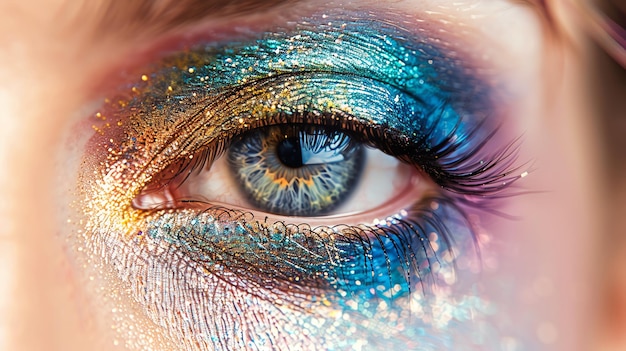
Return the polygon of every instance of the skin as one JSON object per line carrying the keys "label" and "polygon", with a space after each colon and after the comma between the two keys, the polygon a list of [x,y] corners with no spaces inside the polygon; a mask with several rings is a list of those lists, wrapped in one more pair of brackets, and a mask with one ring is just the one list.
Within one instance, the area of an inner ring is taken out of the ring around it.
{"label": "skin", "polygon": [[[549,3],[559,35],[550,36],[537,10],[500,0],[477,1],[471,11],[463,12],[443,1],[423,2],[405,1],[395,5],[404,11],[417,12],[434,9],[462,23],[468,31],[482,32],[481,40],[471,36],[477,51],[492,53],[493,70],[513,87],[506,125],[524,137],[523,159],[533,159],[535,171],[523,181],[525,188],[548,191],[541,196],[521,196],[510,202],[505,212],[514,214],[519,220],[496,219],[489,227],[500,234],[492,248],[498,264],[484,270],[481,280],[487,296],[503,307],[498,313],[529,318],[527,334],[548,350],[618,350],[626,348],[626,298],[626,241],[617,234],[625,231],[618,214],[623,213],[625,186],[615,153],[607,153],[603,126],[596,115],[611,104],[590,93],[597,54],[586,41],[567,2],[554,1]],[[72,27],[69,14],[78,8],[65,1],[4,1],[0,6],[0,82],[0,158],[4,166],[0,171],[0,318],[0,350],[121,350],[117,335],[111,329],[111,307],[75,260],[75,250],[67,242],[67,222],[70,198],[66,180],[75,178],[86,138],[85,116],[93,110],[93,104],[107,88],[106,73],[128,64],[138,47],[146,47],[171,33],[138,30],[134,36],[123,35],[120,30],[91,31],[88,24]],[[140,312],[129,324],[147,328],[145,332],[156,337],[155,348],[175,349]],[[513,293],[505,293],[497,283],[507,277],[517,277]],[[88,7],[82,20],[98,17],[97,6]],[[616,87],[624,85],[614,78]]]}

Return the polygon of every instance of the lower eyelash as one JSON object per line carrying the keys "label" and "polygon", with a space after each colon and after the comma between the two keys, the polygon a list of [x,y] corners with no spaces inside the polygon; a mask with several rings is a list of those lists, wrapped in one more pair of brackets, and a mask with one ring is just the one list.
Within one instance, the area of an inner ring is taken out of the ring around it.
{"label": "lower eyelash", "polygon": [[[227,283],[258,298],[274,303],[278,300],[293,308],[310,308],[311,304],[322,299],[340,305],[350,301],[366,302],[373,298],[391,301],[410,293],[417,287],[427,292],[432,286],[431,275],[443,268],[452,269],[455,240],[467,240],[458,235],[468,234],[473,238],[473,232],[461,210],[450,197],[427,198],[407,210],[371,225],[344,225],[312,227],[306,224],[290,224],[279,222],[258,221],[253,214],[219,207],[210,207],[191,215],[190,209],[182,212],[155,212],[145,220],[147,227],[139,232],[156,247],[163,243],[182,251],[179,255],[201,267],[205,273],[223,277]],[[449,224],[463,221],[463,233],[454,232]]]}

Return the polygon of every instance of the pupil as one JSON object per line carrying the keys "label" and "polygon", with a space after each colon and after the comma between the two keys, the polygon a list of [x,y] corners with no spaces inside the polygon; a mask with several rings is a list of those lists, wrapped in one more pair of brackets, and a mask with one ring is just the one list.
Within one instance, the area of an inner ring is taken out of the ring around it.
{"label": "pupil", "polygon": [[286,166],[292,168],[298,168],[303,166],[301,149],[300,142],[299,138],[295,137],[296,138],[287,138],[281,141],[277,146],[277,155],[280,161]]}

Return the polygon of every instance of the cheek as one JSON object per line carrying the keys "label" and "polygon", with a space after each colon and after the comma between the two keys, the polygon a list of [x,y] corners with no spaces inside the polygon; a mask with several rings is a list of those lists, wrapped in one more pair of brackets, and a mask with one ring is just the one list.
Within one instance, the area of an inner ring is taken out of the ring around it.
{"label": "cheek", "polygon": [[592,321],[599,276],[598,271],[599,245],[603,232],[602,214],[604,210],[599,191],[598,149],[589,112],[589,100],[583,90],[585,85],[580,76],[581,62],[570,52],[561,48],[553,48],[548,45],[546,55],[558,53],[562,69],[554,70],[551,62],[546,62],[547,70],[559,74],[532,75],[540,88],[520,99],[512,109],[524,135],[526,155],[533,165],[529,176],[521,181],[524,190],[531,190],[530,194],[521,195],[503,212],[517,216],[519,220],[495,220],[490,224],[499,235],[494,235],[496,256],[484,258],[489,278],[484,280],[495,297],[508,312],[501,315],[515,316],[514,330],[524,325],[531,338],[546,349],[555,350],[587,349],[589,341],[589,326]]}
{"label": "cheek", "polygon": [[[0,246],[1,267],[0,320],[0,349],[48,349],[52,340],[69,348],[89,348],[89,339],[100,334],[85,321],[91,319],[82,313],[87,294],[74,274],[76,270],[72,262],[68,262],[65,250],[64,232],[60,223],[65,222],[65,207],[69,201],[64,187],[72,183],[74,169],[65,158],[65,150],[60,148],[64,126],[60,117],[69,115],[75,101],[71,96],[65,99],[51,92],[60,82],[54,74],[41,78],[37,78],[43,70],[52,68],[19,55],[13,56],[32,69],[23,75],[1,74],[8,83],[0,90],[2,131],[0,138],[0,152],[3,166],[0,172],[0,196],[2,200],[0,215],[2,238]],[[73,82],[65,80],[67,90],[72,91]],[[56,62],[55,57],[51,55],[49,60]],[[2,67],[15,67],[10,64]]]}

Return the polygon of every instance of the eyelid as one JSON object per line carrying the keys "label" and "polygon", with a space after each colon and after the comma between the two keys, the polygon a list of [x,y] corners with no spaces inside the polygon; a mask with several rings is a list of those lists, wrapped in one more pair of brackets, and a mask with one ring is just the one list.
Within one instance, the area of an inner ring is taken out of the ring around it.
{"label": "eyelid", "polygon": [[[510,163],[506,163],[501,167],[493,167],[496,162],[513,159],[514,152],[503,154],[497,161],[484,163],[479,157],[484,157],[489,160],[494,158],[482,151],[482,143],[491,138],[490,129],[479,126],[486,120],[481,113],[485,109],[492,112],[489,108],[493,106],[489,100],[489,87],[480,82],[479,78],[473,77],[468,71],[463,62],[457,58],[449,62],[442,58],[443,64],[435,61],[431,62],[423,62],[432,54],[436,49],[425,48],[426,57],[420,61],[426,67],[442,65],[444,74],[438,75],[438,80],[427,83],[427,74],[424,78],[425,85],[431,84],[434,89],[445,82],[446,74],[452,84],[450,90],[443,92],[451,101],[444,101],[440,104],[425,100],[428,95],[420,96],[413,95],[406,98],[400,96],[403,92],[391,84],[386,88],[389,96],[370,99],[361,112],[363,115],[362,122],[366,125],[377,119],[381,121],[382,131],[390,142],[403,145],[407,150],[411,148],[411,138],[415,138],[415,143],[426,143],[417,150],[431,150],[433,155],[437,156],[441,152],[446,155],[447,159],[441,159],[431,158],[430,163],[423,163],[428,160],[428,155],[420,155],[418,159],[410,160],[415,164],[426,166],[425,170],[438,181],[452,179],[452,183],[445,184],[439,183],[443,188],[458,185],[457,189],[460,194],[464,194],[465,189],[471,191],[471,195],[483,195],[499,191],[520,176],[511,173]],[[170,112],[163,114],[154,109],[142,110],[141,104],[148,106],[155,106],[163,101],[162,95],[168,85],[165,79],[164,84],[157,85],[152,97],[146,101],[140,100],[127,107],[126,102],[121,105],[123,110],[132,111],[135,115],[130,121],[131,126],[122,128],[132,135],[141,135],[148,131],[147,139],[139,146],[151,152],[132,162],[137,162],[141,168],[129,169],[120,168],[124,174],[112,173],[115,178],[126,179],[126,185],[113,186],[125,190],[128,205],[141,189],[145,185],[167,165],[176,160],[192,154],[201,148],[210,144],[212,139],[219,140],[225,138],[222,132],[237,133],[229,130],[233,128],[243,129],[258,126],[253,115],[248,121],[235,114],[226,113],[230,119],[217,121],[207,124],[204,114],[204,98],[211,98],[217,103],[206,111],[210,113],[221,113],[227,111],[235,106],[242,111],[255,111],[254,106],[245,106],[248,100],[246,95],[238,96],[236,90],[226,90],[226,94],[221,96],[209,93],[205,96],[197,96],[191,93],[194,89],[184,90],[180,100],[174,91]],[[172,62],[176,63],[179,58],[175,57],[171,60],[151,68],[155,73],[161,69],[169,70],[174,67],[173,76],[181,75],[197,82],[198,77],[205,78],[204,74],[199,74],[198,69],[210,69],[215,66],[208,65],[208,68],[185,60],[196,53],[182,55],[182,59],[186,64],[181,67],[176,66],[172,66]],[[212,43],[206,49],[209,56],[209,62],[222,62],[213,60],[211,54],[223,52],[234,50],[234,55],[238,55],[241,48],[251,44],[236,43],[231,46],[219,47]],[[345,104],[350,110],[354,105],[354,101],[358,101],[359,97],[349,98],[336,94],[337,91],[324,84],[317,90],[324,92],[324,87],[328,88],[328,100],[337,106],[339,98],[346,98]],[[255,82],[262,84],[267,84],[270,89],[276,82],[291,83],[287,78],[290,74],[279,74],[272,76],[261,71],[261,79]],[[152,82],[162,76],[154,73],[149,76],[143,75],[138,90],[131,90],[130,99],[142,93],[146,96],[143,92],[146,88],[149,93]],[[378,111],[388,111],[379,115],[368,113],[377,104],[416,104],[416,108],[379,108]],[[227,82],[218,82],[229,89],[231,85],[237,87],[241,84],[236,75],[241,71],[236,67],[232,67],[234,76],[217,76]],[[309,105],[304,104],[295,110],[295,114],[290,115],[290,123],[305,122],[297,119],[304,117]],[[330,75],[332,72],[302,72],[298,69],[293,69],[296,82],[301,83],[303,77],[307,77],[309,73],[321,76]],[[372,79],[372,84],[357,84],[356,88],[361,91],[366,87],[376,87],[389,82],[383,76],[380,80]],[[404,112],[417,111],[422,113],[426,121],[418,127],[412,125],[419,122],[413,116]],[[416,133],[420,132],[430,134],[440,124],[446,128],[437,128],[437,133],[427,143]],[[439,168],[441,163],[449,165],[455,173],[449,178]],[[373,37],[389,45],[394,38],[372,34],[368,37]],[[320,86],[319,81],[315,84],[301,85],[303,98],[311,93],[306,87]],[[287,40],[291,34],[281,33],[279,37],[270,37],[263,40]],[[463,150],[472,145],[480,146],[464,158]],[[405,129],[406,133],[393,133],[394,129],[387,126],[394,125]],[[288,106],[300,106],[297,100],[284,99]],[[270,96],[269,101],[280,103],[280,94]],[[483,142],[477,143],[463,143],[470,136]],[[200,138],[193,132],[209,133],[210,138]],[[403,44],[412,45],[411,39],[400,36]],[[289,88],[289,97],[294,95],[299,85]],[[328,37],[319,37],[322,43],[327,42],[335,37],[329,39],[326,32],[321,32]],[[341,124],[342,118],[336,119],[332,112],[329,119]],[[182,116],[180,125],[167,125]],[[360,75],[356,74],[348,78],[355,80],[364,79]],[[152,138],[157,142],[159,134],[166,143],[153,143]],[[416,38],[417,45],[431,45]],[[388,122],[395,116],[405,118],[394,122]],[[188,107],[184,114],[178,115],[182,106]],[[156,124],[152,125],[144,119],[147,115]],[[489,185],[489,187],[475,187],[478,182]],[[190,99],[183,105],[176,105],[178,101],[185,101],[182,99]],[[345,113],[343,116],[346,120],[355,116]],[[263,123],[270,125],[274,123],[270,117],[269,122],[262,119]],[[401,81],[393,84],[400,86],[409,83]],[[115,146],[114,140],[121,140],[117,138],[111,138],[111,146]],[[327,24],[331,31],[338,25]],[[269,115],[276,114],[275,109],[268,111]],[[126,146],[133,150],[133,141]],[[466,163],[471,163],[471,167],[462,168]],[[120,116],[120,122],[125,123],[124,116]],[[470,183],[458,182],[466,178]],[[135,210],[131,216],[140,216]],[[118,152],[123,155],[126,150],[122,149]],[[267,118],[262,112],[259,117]],[[228,64],[227,57],[221,57]],[[419,106],[425,103],[429,108]],[[175,136],[181,134],[184,138],[179,138]],[[119,108],[115,103],[112,108]],[[445,64],[458,65],[450,67]],[[203,54],[201,46],[198,50]],[[459,108],[458,113],[453,107]],[[479,175],[484,177],[476,180]],[[151,132],[158,133],[151,136]],[[257,101],[259,96],[254,95]],[[428,92],[427,87],[423,91]],[[340,108],[337,112],[343,112]],[[248,127],[242,128],[248,123]],[[246,93],[255,92],[251,90]]]}

